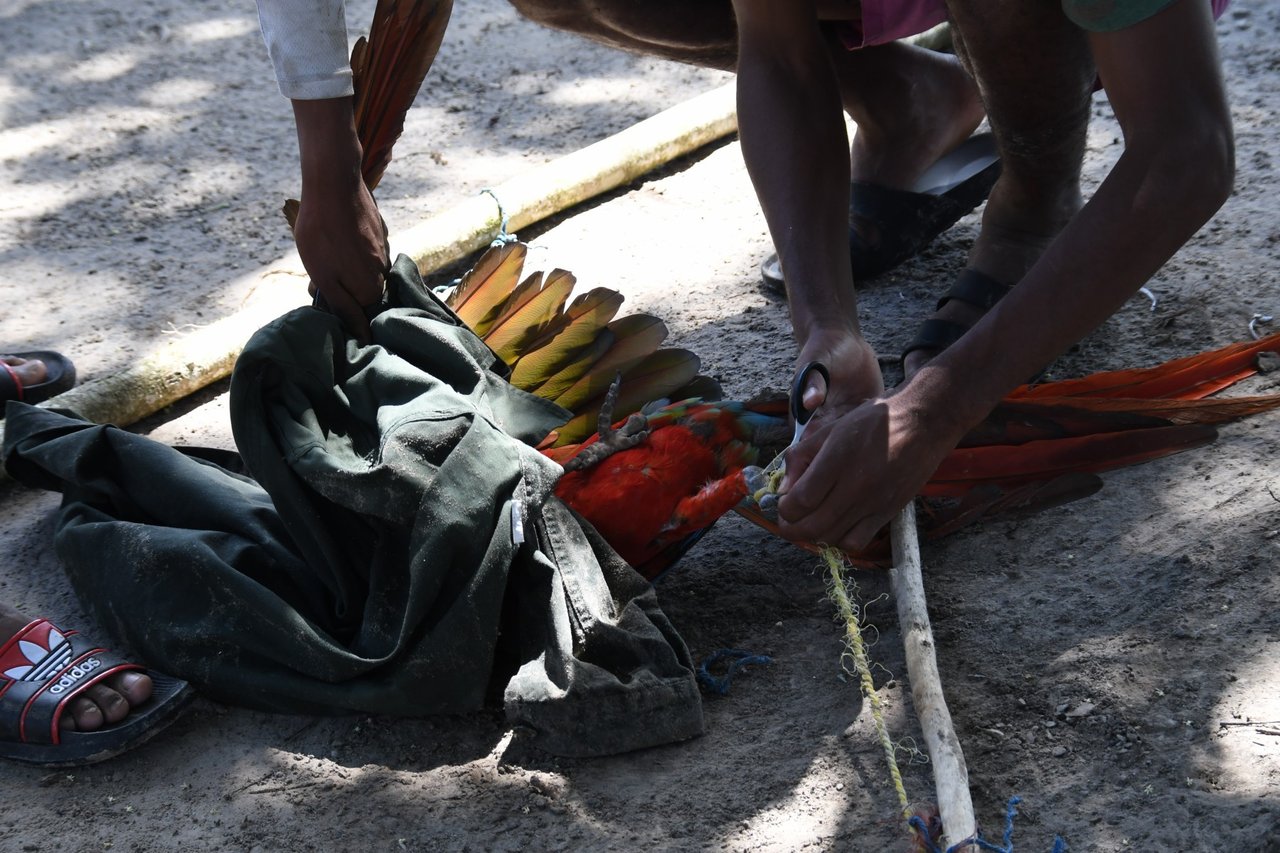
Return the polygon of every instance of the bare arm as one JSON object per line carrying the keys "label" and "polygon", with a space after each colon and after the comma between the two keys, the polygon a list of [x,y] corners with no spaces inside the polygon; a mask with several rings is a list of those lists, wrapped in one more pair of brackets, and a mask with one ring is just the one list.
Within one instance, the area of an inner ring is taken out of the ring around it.
{"label": "bare arm", "polygon": [[302,261],[311,278],[311,287],[357,338],[368,339],[368,324],[361,308],[379,301],[389,260],[384,227],[374,201],[359,176],[362,151],[355,131],[352,101],[352,83],[343,0],[258,0],[260,22],[282,95],[291,99],[298,134],[302,179],[301,207],[294,231]]}
{"label": "bare arm", "polygon": [[[859,329],[848,247],[847,221],[849,174],[848,147],[836,75],[818,26],[818,12],[812,0],[734,0],[739,32],[738,99],[739,130],[744,159],[786,272],[793,329],[801,350],[800,362],[823,360],[832,370],[831,404],[849,407],[881,391],[879,368]],[[810,408],[820,403],[827,389],[817,389],[805,399]]]}
{"label": "bare arm", "polygon": [[294,231],[301,258],[311,278],[313,291],[317,289],[330,309],[342,319],[346,328],[362,340],[368,340],[368,323],[362,309],[379,301],[383,290],[383,275],[390,265],[385,227],[372,196],[363,181],[360,170],[361,148],[356,136],[351,97],[293,101],[302,168],[301,206]]}
{"label": "bare arm", "polygon": [[1233,173],[1231,126],[1207,4],[1198,0],[1183,0],[1127,30],[1090,36],[1096,62],[1125,135],[1126,150],[1089,203],[1078,213],[1018,285],[959,342],[923,367],[905,387],[818,430],[792,459],[793,487],[779,505],[785,535],[861,548],[918,491],[944,455],[1011,390],[1111,315],[1219,208],[1229,194]]}

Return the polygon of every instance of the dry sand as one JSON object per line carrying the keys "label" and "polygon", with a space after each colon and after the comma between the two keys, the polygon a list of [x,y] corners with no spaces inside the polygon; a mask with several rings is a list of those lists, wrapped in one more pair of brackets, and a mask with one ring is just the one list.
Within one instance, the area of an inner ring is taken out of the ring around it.
{"label": "dry sand", "polygon": [[[559,760],[513,742],[498,714],[427,720],[274,717],[201,701],[165,735],[116,761],[67,773],[0,765],[0,850],[165,850],[904,849],[892,790],[855,682],[840,671],[840,634],[814,558],[735,519],[727,519],[658,586],[660,599],[698,658],[728,646],[770,654],[775,662],[738,677],[728,697],[706,697],[707,736],[693,742],[604,760]],[[1008,796],[1022,795],[1018,850],[1048,850],[1059,833],[1077,850],[1280,851],[1280,534],[1280,482],[1274,464],[1280,420],[1266,416],[1224,429],[1216,445],[1110,476],[1094,498],[1028,519],[990,523],[923,548],[944,686],[969,760],[976,809],[989,834],[998,837]],[[248,295],[223,285],[282,256],[291,245],[277,208],[297,187],[292,121],[272,82],[251,2],[13,0],[0,6],[0,177],[1,342],[9,350],[51,345],[73,357],[85,379],[109,374],[175,334],[233,312]],[[443,50],[378,196],[393,232],[545,160],[580,147],[724,81],[727,76],[616,53],[524,23],[503,3],[459,0]],[[534,241],[531,265],[572,269],[583,284],[622,290],[629,309],[659,313],[735,397],[784,384],[795,354],[783,303],[759,287],[756,269],[769,244],[736,144],[729,141],[523,236]],[[1147,364],[1243,339],[1252,313],[1280,313],[1276,124],[1280,117],[1280,10],[1270,0],[1238,0],[1219,25],[1238,142],[1238,190],[1223,209],[1152,281],[1159,308],[1139,297],[1053,366],[1054,377]],[[0,597],[63,623],[86,623],[49,548],[55,496],[0,485]],[[919,258],[864,291],[864,327],[881,352],[898,352],[962,262],[977,222],[971,215]],[[882,576],[858,578],[880,636],[873,652],[894,737],[917,737],[893,611]],[[140,427],[166,442],[230,445],[219,388]],[[1118,125],[1099,95],[1085,169],[1090,189],[1120,153]],[[915,800],[931,798],[929,767],[908,761],[905,786]],[[368,20],[368,1],[352,4],[353,30]],[[1279,391],[1275,378],[1258,377],[1247,391]]]}

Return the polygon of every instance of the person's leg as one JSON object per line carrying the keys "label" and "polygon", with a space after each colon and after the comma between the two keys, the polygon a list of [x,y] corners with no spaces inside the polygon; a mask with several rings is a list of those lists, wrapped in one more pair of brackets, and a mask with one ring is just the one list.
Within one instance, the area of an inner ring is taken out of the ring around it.
{"label": "person's leg", "polygon": [[[72,701],[67,712],[60,717],[63,729],[88,732],[119,722],[126,717],[131,709],[145,703],[152,694],[152,679],[143,673],[125,672],[113,676],[90,688]],[[0,603],[0,647],[32,621],[9,605]]]}
{"label": "person's leg", "polygon": [[730,0],[587,0],[511,0],[512,5],[525,17],[544,26],[571,32],[614,47],[696,65],[724,70],[735,70],[737,58],[736,24]]}
{"label": "person's leg", "polygon": [[909,189],[929,165],[969,137],[984,117],[983,107],[974,83],[954,56],[897,42],[846,51],[834,43],[832,51],[845,109],[857,125],[851,152],[852,179],[897,189]]}
{"label": "person's leg", "polygon": [[[1057,0],[948,0],[958,51],[975,78],[1002,156],[1002,172],[987,202],[979,236],[969,255],[968,266],[1003,285],[1016,284],[1081,205],[1080,176],[1093,88],[1096,75],[1085,35],[1064,16]],[[951,300],[934,314],[934,318],[972,326],[985,310],[960,300]],[[911,351],[904,362],[908,377],[939,351],[924,348]]]}

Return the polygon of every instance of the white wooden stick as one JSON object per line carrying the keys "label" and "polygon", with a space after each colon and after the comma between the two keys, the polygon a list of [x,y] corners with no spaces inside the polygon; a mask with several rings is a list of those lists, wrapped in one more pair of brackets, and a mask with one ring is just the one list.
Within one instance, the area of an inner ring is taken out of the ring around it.
{"label": "white wooden stick", "polygon": [[[891,525],[893,564],[891,582],[896,601],[913,701],[933,770],[939,810],[944,830],[943,848],[974,835],[976,826],[964,757],[947,708],[936,661],[935,647],[925,599],[914,503],[907,505]],[[964,853],[976,849],[970,844]]]}

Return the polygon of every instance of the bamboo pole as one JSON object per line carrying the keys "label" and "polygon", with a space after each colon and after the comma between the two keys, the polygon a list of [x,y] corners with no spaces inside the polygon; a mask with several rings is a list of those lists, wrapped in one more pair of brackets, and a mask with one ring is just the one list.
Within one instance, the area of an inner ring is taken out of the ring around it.
{"label": "bamboo pole", "polygon": [[[508,228],[514,231],[628,183],[659,166],[736,131],[736,90],[734,81],[645,120],[617,134],[506,181],[490,190],[509,218]],[[497,203],[486,193],[429,218],[399,235],[395,250],[412,256],[424,272],[437,269],[489,244],[501,224]]]}
{"label": "bamboo pole", "polygon": [[[229,283],[231,288],[255,294],[238,313],[170,340],[113,375],[94,379],[40,404],[45,407],[68,408],[96,423],[131,424],[229,375],[245,342],[259,328],[286,311],[306,303],[305,272],[296,252]],[[735,88],[733,81],[642,121],[606,139],[538,167],[492,188],[512,229],[521,228],[624,185],[650,171],[736,131]],[[501,216],[493,197],[479,194],[390,237],[391,252],[411,255],[425,274],[455,262],[488,244],[500,230]]]}
{"label": "bamboo pole", "polygon": [[[923,582],[914,503],[909,503],[891,525],[893,564],[891,579],[904,646],[913,702],[931,762],[944,836],[951,845],[974,835],[976,824],[969,788],[966,763],[947,708],[936,661],[934,640],[928,614]],[[968,845],[964,851],[974,851],[974,845]]]}

